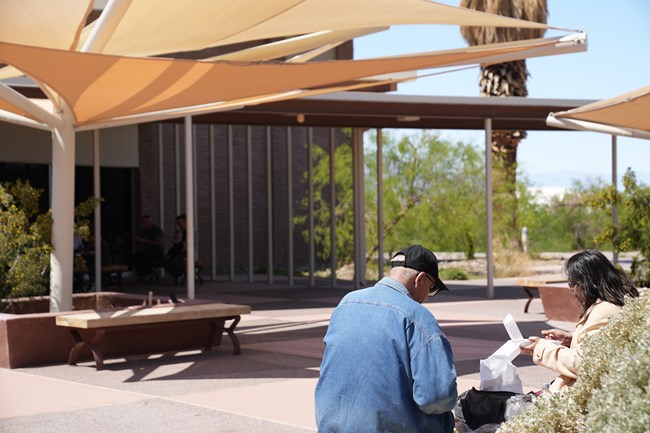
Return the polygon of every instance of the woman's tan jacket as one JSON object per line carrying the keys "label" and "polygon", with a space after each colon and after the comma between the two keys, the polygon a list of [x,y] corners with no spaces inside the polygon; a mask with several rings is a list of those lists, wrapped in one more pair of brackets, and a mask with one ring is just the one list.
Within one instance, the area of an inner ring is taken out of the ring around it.
{"label": "woman's tan jacket", "polygon": [[586,337],[597,333],[608,324],[610,318],[621,310],[621,307],[605,301],[598,300],[589,307],[577,324],[572,336],[570,347],[555,344],[549,340],[541,339],[537,343],[533,352],[533,359],[535,363],[556,371],[561,375],[550,385],[550,391],[559,392],[570,386],[575,382],[580,358],[581,347]]}

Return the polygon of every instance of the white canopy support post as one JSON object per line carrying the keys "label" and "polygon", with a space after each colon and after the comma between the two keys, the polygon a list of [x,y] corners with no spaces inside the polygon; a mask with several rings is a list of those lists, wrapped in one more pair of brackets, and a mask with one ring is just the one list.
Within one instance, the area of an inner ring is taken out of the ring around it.
{"label": "white canopy support post", "polygon": [[[614,188],[615,192],[617,192],[617,139],[617,135],[612,135],[611,138],[612,170],[612,184]],[[614,227],[618,227],[618,209],[616,201],[612,207],[612,223]],[[617,250],[613,244],[613,263],[617,264],[619,259]]]}
{"label": "white canopy support post", "polygon": [[133,0],[109,0],[102,12],[100,16],[97,20],[91,33],[80,50],[83,52],[102,52],[107,43],[127,11]]}
{"label": "white canopy support post", "polygon": [[62,312],[72,310],[74,250],[73,244],[74,234],[75,148],[75,133],[73,120],[66,104],[60,111],[63,120],[58,126],[52,130],[52,187],[51,191],[52,223],[52,240],[53,250],[50,257],[50,312]]}
{"label": "white canopy support post", "polygon": [[[101,220],[101,201],[96,206],[94,214],[94,252],[95,280],[94,285],[96,293],[102,291],[102,252],[101,247],[102,243]],[[100,157],[100,141],[99,130],[93,130],[93,194],[96,199],[101,198]]]}
{"label": "white canopy support post", "polygon": [[186,216],[186,275],[187,295],[188,299],[195,299],[195,270],[194,229],[195,225],[194,214],[193,158],[192,131],[192,119],[190,115],[184,118],[185,150],[185,156]]}
{"label": "white canopy support post", "polygon": [[383,142],[382,129],[378,127],[376,131],[377,149],[377,198],[377,219],[378,253],[378,275],[377,280],[381,280],[384,274],[383,247]]}
{"label": "white canopy support post", "polygon": [[[61,119],[54,114],[47,111],[38,105],[34,103],[28,98],[5,84],[0,82],[0,99],[5,101],[31,116],[37,121],[48,125],[53,128],[56,127],[64,127],[61,123]],[[12,118],[20,118],[25,119],[25,124],[32,120],[15,114],[12,116],[6,116],[8,121]],[[28,124],[25,126],[33,126]]]}
{"label": "white canopy support post", "polygon": [[0,110],[0,121],[3,121],[17,125],[47,131],[51,131],[51,126],[44,124],[14,113],[4,110]]}
{"label": "white canopy support post", "polygon": [[492,140],[492,119],[489,118],[485,120],[485,152],[486,186],[486,247],[487,269],[487,298],[494,299],[494,268],[493,245],[493,208],[492,204],[493,200],[492,175],[492,148],[491,144]]}

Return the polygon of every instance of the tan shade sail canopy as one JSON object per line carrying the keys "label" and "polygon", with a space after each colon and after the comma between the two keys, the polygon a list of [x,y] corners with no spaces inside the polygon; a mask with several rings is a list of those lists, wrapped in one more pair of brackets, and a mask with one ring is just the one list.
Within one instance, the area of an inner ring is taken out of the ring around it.
{"label": "tan shade sail canopy", "polygon": [[[215,62],[154,58],[134,58],[32,47],[0,43],[0,61],[12,64],[59,95],[72,110],[76,126],[103,122],[118,118],[179,108],[235,101],[239,104],[248,98],[257,98],[295,91],[341,86],[353,81],[382,74],[438,67],[480,63],[489,60],[490,56],[506,56],[525,57],[526,53],[563,43],[557,38],[530,40],[416,55],[363,60],[327,61],[304,63],[281,63]],[[2,108],[17,114],[23,114],[6,103]]]}
{"label": "tan shade sail canopy", "polygon": [[550,114],[547,119],[547,125],[570,129],[587,130],[619,135],[650,139],[650,85],[631,92],[612,98],[599,101],[568,111]]}
{"label": "tan shade sail canopy", "polygon": [[306,34],[326,30],[332,31],[412,24],[445,24],[536,28],[550,28],[546,25],[483,13],[424,0],[278,0],[269,1],[249,0],[192,0],[190,7],[187,2],[175,0],[133,0],[101,52],[123,55],[147,56],[186,51],[250,41]]}
{"label": "tan shade sail canopy", "polygon": [[316,32],[292,38],[285,39],[267,44],[252,47],[205,59],[203,60],[255,61],[267,61],[277,59],[297,53],[303,53],[323,47],[330,49],[332,47],[357,37],[386,30],[390,27],[380,27],[376,28],[371,28]]}
{"label": "tan shade sail canopy", "polygon": [[[425,0],[277,0],[260,2],[256,0],[194,0],[190,3],[176,0],[114,0],[108,3],[100,18],[81,31],[92,5],[93,0],[3,0],[0,4],[0,41],[25,45],[132,56],[150,56],[197,50],[236,43],[309,35],[313,37],[249,51],[242,57],[232,57],[238,60],[257,61],[289,56],[317,49],[316,44],[322,39],[321,46],[340,43],[344,40],[394,25],[422,24],[472,25],[533,28],[556,28],[544,24],[515,19],[437,3]],[[0,79],[23,75],[12,67],[0,68]],[[86,49],[82,49],[91,39],[92,43]]]}
{"label": "tan shade sail canopy", "polygon": [[0,41],[51,48],[68,49],[75,49],[87,17],[92,7],[92,1],[86,0],[49,0],[45,2],[41,0],[1,0],[0,5]]}
{"label": "tan shade sail canopy", "polygon": [[566,118],[599,123],[607,125],[644,130],[650,132],[650,85],[636,90],[613,98],[607,99],[584,106],[566,112],[554,114],[558,118]]}
{"label": "tan shade sail canopy", "polygon": [[[274,38],[287,37],[325,31],[347,31],[395,25],[423,24],[471,25],[534,28],[553,28],[543,24],[483,13],[424,0],[279,0],[261,2],[257,0],[194,0],[190,3],[176,0],[117,0],[111,14],[116,22],[102,47],[93,51],[119,55],[148,56],[187,51],[194,51],[216,46]],[[81,31],[93,4],[93,0],[3,0],[0,4],[0,41],[52,48],[79,50],[96,26],[94,22]]]}

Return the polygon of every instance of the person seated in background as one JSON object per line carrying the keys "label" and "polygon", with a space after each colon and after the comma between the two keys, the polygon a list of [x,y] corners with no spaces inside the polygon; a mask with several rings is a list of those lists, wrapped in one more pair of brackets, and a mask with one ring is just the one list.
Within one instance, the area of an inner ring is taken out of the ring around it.
{"label": "person seated in background", "polygon": [[618,269],[600,252],[593,250],[587,250],[576,254],[569,258],[564,270],[571,291],[584,309],[573,333],[558,329],[542,330],[542,337],[529,337],[532,343],[522,348],[522,354],[532,355],[534,363],[556,371],[559,375],[550,386],[551,392],[561,392],[573,385],[577,377],[581,347],[586,338],[599,332],[609,321],[611,317],[620,311],[625,301],[625,296],[639,297],[637,289],[622,271]]}
{"label": "person seated in background", "polygon": [[185,213],[176,217],[176,228],[174,238],[174,242],[167,254],[165,261],[164,269],[178,282],[178,280],[185,272],[186,244],[186,224],[187,222]]}
{"label": "person seated in background", "polygon": [[163,244],[164,240],[164,233],[162,229],[155,225],[151,216],[143,214],[141,222],[141,229],[136,239],[140,247],[139,251],[134,254],[133,259],[133,267],[140,279],[145,277],[153,272],[154,264],[162,262],[164,254]]}

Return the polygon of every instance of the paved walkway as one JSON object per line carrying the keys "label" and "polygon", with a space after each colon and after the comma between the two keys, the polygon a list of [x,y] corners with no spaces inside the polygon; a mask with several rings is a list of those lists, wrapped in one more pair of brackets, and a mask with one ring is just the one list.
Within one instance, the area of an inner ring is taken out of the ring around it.
{"label": "paved walkway", "polygon": [[[242,356],[232,356],[228,338],[223,340],[224,345],[209,352],[195,351],[157,355],[108,360],[104,371],[96,371],[91,363],[83,363],[76,367],[59,365],[9,370],[0,368],[0,433],[111,432],[175,432],[282,432],[293,433],[315,431],[313,394],[323,350],[322,342],[331,312],[341,298],[351,288],[307,287],[302,280],[293,285],[238,282],[207,283],[196,288],[196,297],[252,305],[253,313],[242,318],[238,333],[242,346]],[[524,314],[525,295],[513,280],[496,280],[495,299],[485,299],[485,282],[474,281],[449,284],[452,293],[442,293],[425,304],[437,318],[451,342],[457,366],[459,392],[478,385],[479,360],[488,356],[508,338],[501,322],[508,312],[514,316],[525,336],[537,334],[549,326],[572,329],[572,323],[546,321],[540,300],[534,300],[528,314]],[[553,373],[532,364],[529,357],[520,356],[515,361],[526,389],[537,389],[554,377]],[[160,283],[153,285],[127,285],[127,292],[165,294],[173,290],[180,298],[184,289]]]}

